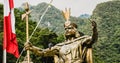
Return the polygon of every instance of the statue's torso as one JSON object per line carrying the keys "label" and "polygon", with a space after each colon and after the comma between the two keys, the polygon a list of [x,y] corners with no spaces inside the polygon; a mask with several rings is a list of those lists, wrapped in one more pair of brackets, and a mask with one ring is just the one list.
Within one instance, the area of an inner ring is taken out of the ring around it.
{"label": "statue's torso", "polygon": [[83,48],[83,44],[87,38],[87,40],[90,39],[88,40],[92,39],[89,37],[86,37],[76,40],[73,42],[66,44],[65,44],[62,46],[61,47],[59,53],[60,53],[58,59],[59,57],[58,63],[82,63],[83,61],[84,54],[85,55],[87,54],[85,53],[87,50],[88,49],[84,46]]}

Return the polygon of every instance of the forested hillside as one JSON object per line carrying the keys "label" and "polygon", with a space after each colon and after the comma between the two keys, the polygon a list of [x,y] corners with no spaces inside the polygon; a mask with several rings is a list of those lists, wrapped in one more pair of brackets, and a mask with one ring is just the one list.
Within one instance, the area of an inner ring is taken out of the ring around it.
{"label": "forested hillside", "polygon": [[92,18],[96,19],[96,20],[98,24],[99,38],[98,42],[95,46],[95,58],[97,62],[94,63],[99,63],[120,63],[120,1],[111,1],[103,3],[97,5],[94,11],[93,12]]}
{"label": "forested hillside", "polygon": [[[62,16],[62,14],[60,10],[51,5],[43,18],[39,26],[42,27],[48,27],[50,30],[58,33],[63,32],[63,23],[65,22]],[[31,10],[32,8],[33,10],[31,14],[32,21],[33,20],[37,22],[39,22],[40,18],[48,6],[48,4],[46,3],[41,3],[36,6],[31,6]]]}

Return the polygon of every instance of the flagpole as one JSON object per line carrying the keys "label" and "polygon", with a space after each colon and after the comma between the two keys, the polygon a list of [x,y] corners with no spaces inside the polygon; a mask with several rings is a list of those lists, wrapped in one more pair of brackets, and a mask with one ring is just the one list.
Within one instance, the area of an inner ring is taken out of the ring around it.
{"label": "flagpole", "polygon": [[4,49],[3,52],[3,63],[6,63],[6,57],[7,53],[6,55],[6,49]]}
{"label": "flagpole", "polygon": [[[3,46],[4,50],[3,48],[3,63],[6,63],[7,61],[7,55],[6,48],[4,48],[4,46],[6,47],[8,45],[4,44],[5,43],[3,38]],[[4,11],[5,11],[6,10],[7,4],[6,5],[7,0],[4,0]],[[5,27],[5,20],[4,23],[3,21],[4,25],[3,26]],[[5,12],[4,13],[4,17],[5,16]],[[4,32],[6,31],[4,30],[3,28]],[[5,32],[4,35],[5,37]]]}

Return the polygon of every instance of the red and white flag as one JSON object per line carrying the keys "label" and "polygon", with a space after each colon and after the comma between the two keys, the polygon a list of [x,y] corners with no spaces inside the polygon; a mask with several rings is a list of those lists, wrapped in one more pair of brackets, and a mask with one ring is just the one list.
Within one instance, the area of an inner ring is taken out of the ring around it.
{"label": "red and white flag", "polygon": [[14,55],[17,59],[19,56],[18,46],[16,38],[15,29],[15,23],[14,10],[14,5],[13,0],[4,0],[4,34],[3,45],[3,49],[7,51],[5,52],[7,52]]}

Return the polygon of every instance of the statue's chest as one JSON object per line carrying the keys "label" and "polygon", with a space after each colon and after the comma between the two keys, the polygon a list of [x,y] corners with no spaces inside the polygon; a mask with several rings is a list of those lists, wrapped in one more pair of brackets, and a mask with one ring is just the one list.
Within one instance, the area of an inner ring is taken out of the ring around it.
{"label": "statue's chest", "polygon": [[65,45],[63,45],[60,50],[60,53],[64,55],[69,55],[73,58],[78,57],[80,51],[79,48],[79,46],[82,45],[78,42],[76,42],[71,44]]}
{"label": "statue's chest", "polygon": [[74,63],[72,62],[80,58],[80,53],[79,46],[82,45],[78,42],[73,42],[75,43],[65,45],[61,47],[60,52],[62,59],[66,61],[64,62],[70,63]]}
{"label": "statue's chest", "polygon": [[82,45],[78,42],[75,42],[70,44],[64,45],[62,46],[60,50],[60,54],[61,53],[65,55],[70,54],[70,53],[73,54],[79,52],[79,50],[78,50],[80,45]]}

